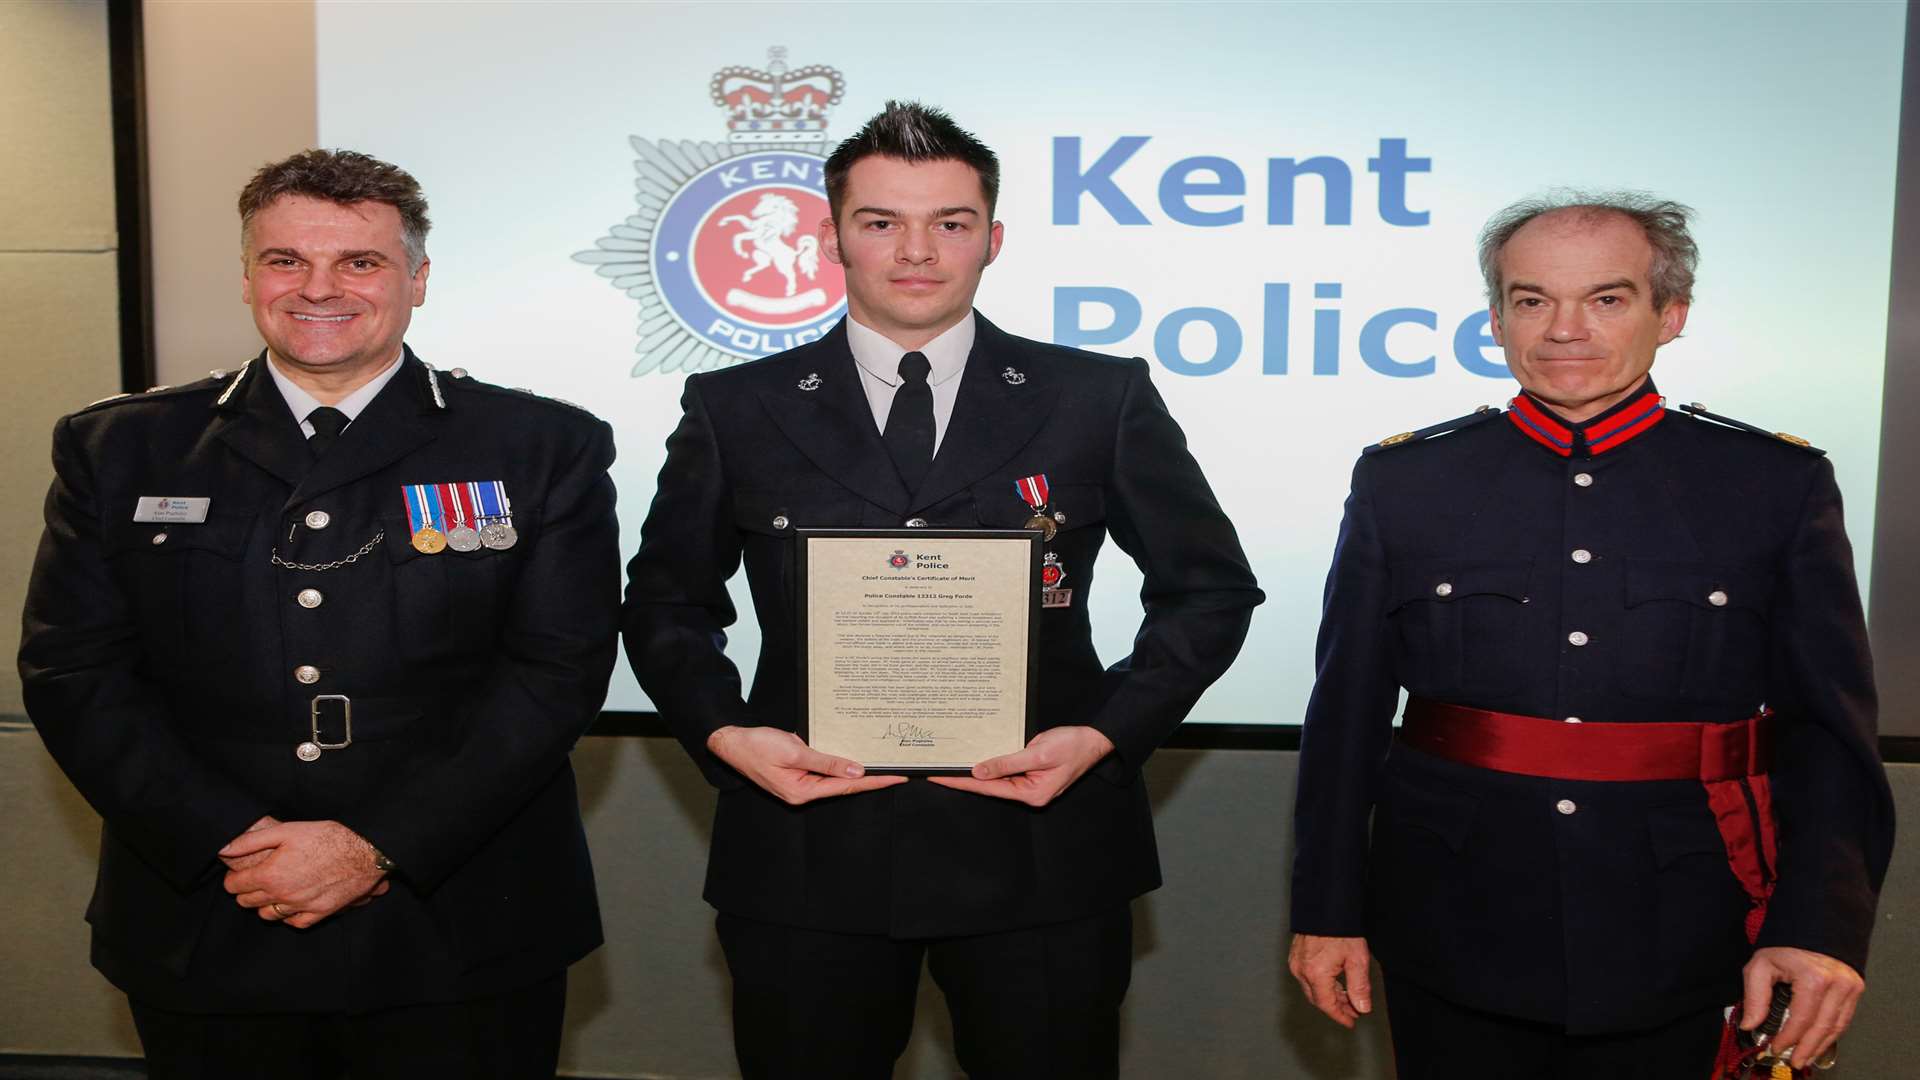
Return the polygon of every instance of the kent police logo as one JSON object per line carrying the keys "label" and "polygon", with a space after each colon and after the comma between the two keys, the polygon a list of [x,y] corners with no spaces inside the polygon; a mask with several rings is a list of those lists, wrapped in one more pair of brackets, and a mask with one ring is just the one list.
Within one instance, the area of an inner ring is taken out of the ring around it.
{"label": "kent police logo", "polygon": [[710,98],[728,114],[726,143],[629,139],[639,158],[635,163],[637,212],[596,242],[596,248],[573,255],[640,303],[634,374],[701,371],[780,352],[820,337],[845,314],[843,271],[824,258],[814,229],[828,214],[824,182],[827,114],[844,97],[844,80],[834,68],[816,65],[788,71],[783,48],[775,47],[765,69],[729,67],[713,75]]}

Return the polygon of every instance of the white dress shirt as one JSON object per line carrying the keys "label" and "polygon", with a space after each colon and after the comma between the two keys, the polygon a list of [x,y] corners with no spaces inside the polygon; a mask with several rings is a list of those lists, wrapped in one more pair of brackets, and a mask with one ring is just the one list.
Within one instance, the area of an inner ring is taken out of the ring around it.
{"label": "white dress shirt", "polygon": [[[320,402],[286,376],[269,357],[266,365],[274,381],[288,405],[292,415],[299,419],[302,432],[309,439],[317,432],[307,418],[312,411],[323,406]],[[350,424],[397,373],[404,350],[377,375],[333,406],[347,417]]]}
{"label": "white dress shirt", "polygon": [[895,393],[901,380],[898,370],[900,359],[910,351],[920,351],[931,364],[929,373],[935,426],[934,450],[937,454],[953,410],[965,365],[976,335],[975,314],[971,311],[959,322],[917,350],[908,350],[849,316],[847,320],[849,347],[862,376],[860,380],[879,432],[884,433]]}

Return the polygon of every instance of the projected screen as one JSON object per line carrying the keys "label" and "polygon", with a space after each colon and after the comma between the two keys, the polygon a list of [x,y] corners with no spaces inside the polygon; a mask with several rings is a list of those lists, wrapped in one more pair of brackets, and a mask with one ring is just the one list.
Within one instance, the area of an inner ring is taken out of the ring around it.
{"label": "projected screen", "polygon": [[[1243,539],[1267,595],[1239,663],[1201,702],[1196,721],[1298,723],[1310,688],[1320,596],[1353,460],[1368,442],[1507,400],[1516,389],[1491,342],[1473,248],[1478,227],[1505,202],[1555,186],[1644,189],[1694,205],[1703,260],[1687,335],[1661,352],[1655,375],[1665,393],[1826,447],[1839,473],[1862,574],[1869,563],[1885,344],[1904,4],[1288,5],[320,3],[317,10],[320,143],[360,149],[400,163],[420,178],[432,203],[432,288],[408,339],[428,361],[587,406],[616,427],[623,546],[635,547],[687,372],[736,363],[818,337],[844,314],[844,285],[830,262],[808,269],[797,250],[823,214],[821,156],[892,97],[944,106],[1002,155],[1005,252],[985,276],[977,307],[1010,332],[1151,360],[1156,381]],[[1091,607],[1103,659],[1124,657],[1140,617],[1137,572],[1109,545]],[[729,653],[750,679],[759,641],[742,578]],[[651,708],[621,664],[608,708]]]}

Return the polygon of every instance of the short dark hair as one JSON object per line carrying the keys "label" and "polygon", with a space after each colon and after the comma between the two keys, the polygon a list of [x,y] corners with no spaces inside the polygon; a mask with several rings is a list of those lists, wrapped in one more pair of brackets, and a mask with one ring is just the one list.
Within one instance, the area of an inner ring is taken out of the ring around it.
{"label": "short dark hair", "polygon": [[848,176],[853,165],[865,157],[882,156],[913,162],[957,160],[973,168],[980,181],[989,219],[993,216],[999,189],[999,163],[996,154],[942,110],[915,102],[888,101],[884,109],[868,121],[858,132],[840,143],[828,159],[825,169],[825,183],[830,212],[837,223]]}
{"label": "short dark hair", "polygon": [[416,179],[397,166],[363,153],[349,150],[311,149],[262,167],[242,190],[237,201],[242,225],[243,251],[253,216],[284,196],[303,196],[345,205],[370,201],[392,206],[399,213],[410,273],[425,261],[425,240],[431,224],[427,214],[427,202]]}
{"label": "short dark hair", "polygon": [[1653,251],[1649,272],[1651,303],[1659,310],[1672,301],[1691,302],[1699,253],[1688,227],[1694,211],[1684,204],[1635,191],[1591,192],[1572,190],[1558,190],[1514,203],[1493,216],[1481,232],[1479,243],[1479,260],[1490,304],[1499,306],[1504,285],[1498,260],[1506,245],[1520,229],[1537,218],[1553,213],[1572,212],[1585,222],[1615,215],[1628,219],[1641,228]]}

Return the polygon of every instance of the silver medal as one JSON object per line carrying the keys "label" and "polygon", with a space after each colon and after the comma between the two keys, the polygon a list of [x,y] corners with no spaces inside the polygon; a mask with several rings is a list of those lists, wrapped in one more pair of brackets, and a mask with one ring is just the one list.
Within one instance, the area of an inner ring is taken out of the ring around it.
{"label": "silver medal", "polygon": [[479,549],[483,543],[481,533],[469,526],[462,524],[453,526],[446,535],[447,546],[458,552],[471,552]]}
{"label": "silver medal", "polygon": [[518,538],[517,532],[512,525],[501,522],[493,522],[482,526],[479,532],[479,538],[482,545],[491,550],[505,550],[514,546]]}

